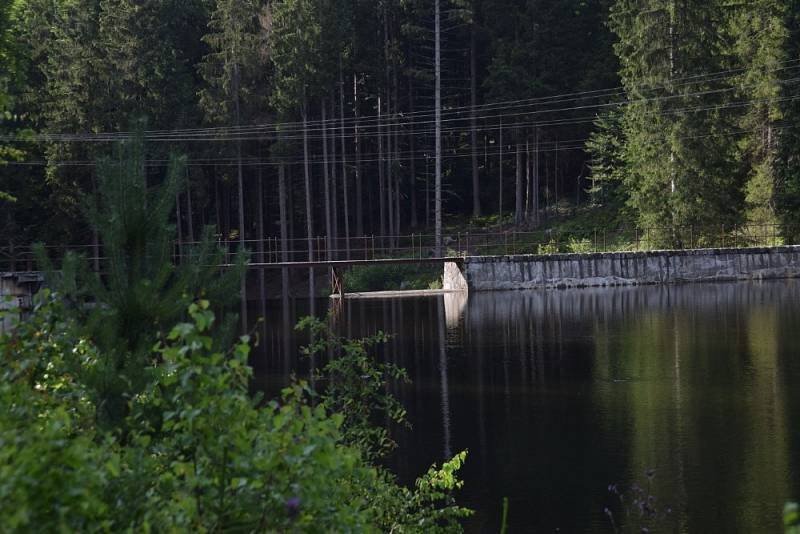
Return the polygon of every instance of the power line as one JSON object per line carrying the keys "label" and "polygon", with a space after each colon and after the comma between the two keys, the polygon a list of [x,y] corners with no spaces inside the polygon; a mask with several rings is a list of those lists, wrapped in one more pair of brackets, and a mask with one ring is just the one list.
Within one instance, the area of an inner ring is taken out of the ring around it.
{"label": "power line", "polygon": [[[470,112],[509,111],[505,113],[478,116],[480,120],[495,119],[522,114],[542,114],[643,103],[736,91],[748,86],[737,86],[696,92],[652,97],[550,109],[524,109],[541,105],[550,105],[556,103],[621,96],[625,94],[623,87],[571,93],[469,106],[452,107],[443,110],[443,122],[453,122],[467,120],[470,116],[458,116]],[[241,140],[274,140],[275,136],[265,134],[280,131],[284,138],[292,140],[297,138],[285,135],[293,131],[302,131],[302,121],[251,125],[165,130],[146,130],[145,137],[151,141],[210,141],[234,139]],[[29,141],[38,140],[52,142],[108,142],[131,137],[131,132],[92,134],[41,134],[19,138],[11,136],[0,137],[4,141]],[[664,82],[659,86],[673,88],[711,81],[725,81],[746,70],[741,68],[676,78]],[[373,124],[377,127],[378,115],[368,115],[358,119],[351,117],[345,120],[308,121],[310,131],[320,131],[325,124],[333,124],[334,129],[352,129],[357,125],[360,129],[368,131]],[[433,121],[422,121],[413,119],[431,117],[433,110],[423,110],[415,112],[394,114],[381,119],[381,124],[388,126],[411,126],[428,124]],[[782,67],[766,70],[766,72],[775,72],[800,68],[799,60],[790,60],[781,63]],[[255,138],[241,138],[242,134],[265,133]]]}

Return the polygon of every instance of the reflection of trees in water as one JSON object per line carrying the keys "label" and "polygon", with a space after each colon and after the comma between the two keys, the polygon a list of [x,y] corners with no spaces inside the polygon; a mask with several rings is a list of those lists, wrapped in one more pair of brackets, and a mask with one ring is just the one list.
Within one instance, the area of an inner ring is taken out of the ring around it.
{"label": "reflection of trees in water", "polygon": [[[800,379],[800,343],[792,334],[800,328],[800,283],[788,281],[757,284],[721,284],[557,291],[474,293],[467,298],[445,297],[348,301],[339,317],[341,332],[360,337],[382,330],[398,335],[379,351],[381,356],[407,368],[413,382],[410,386],[392,386],[409,411],[413,431],[403,434],[393,466],[402,473],[415,473],[455,451],[468,448],[467,487],[479,508],[477,523],[492,517],[503,495],[511,497],[511,517],[545,509],[533,520],[540,530],[564,524],[564,515],[588,529],[606,525],[601,509],[609,502],[604,489],[608,483],[641,480],[648,468],[656,468],[654,495],[674,505],[678,531],[713,531],[722,513],[745,530],[759,530],[769,516],[778,521],[780,505],[800,483],[788,480],[799,468],[790,451],[800,451],[800,431],[788,422],[800,418],[800,393],[788,381]],[[279,346],[284,356],[298,343],[283,321]],[[298,366],[296,356],[289,356],[276,373]],[[293,319],[308,308],[296,302],[288,313]]]}
{"label": "reflection of trees in water", "polygon": [[[604,425],[628,434],[630,473],[641,478],[648,468],[658,469],[653,493],[671,504],[680,531],[710,531],[720,528],[719,514],[726,513],[737,527],[750,532],[778,526],[780,505],[790,494],[788,486],[789,458],[786,436],[785,394],[776,385],[780,375],[777,339],[791,333],[776,323],[781,310],[797,301],[797,284],[789,282],[763,285],[739,284],[661,288],[659,300],[643,299],[644,304],[663,303],[633,309],[616,317],[618,328],[609,333],[608,322],[596,324],[596,376],[595,399],[604,407]],[[773,523],[764,523],[764,517],[773,517]]]}

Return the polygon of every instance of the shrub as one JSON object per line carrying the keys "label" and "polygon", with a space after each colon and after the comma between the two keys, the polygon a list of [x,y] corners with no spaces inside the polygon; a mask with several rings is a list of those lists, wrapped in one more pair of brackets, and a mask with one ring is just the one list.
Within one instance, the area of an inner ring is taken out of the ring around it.
{"label": "shrub", "polygon": [[453,503],[450,491],[461,486],[454,474],[463,461],[463,454],[420,478],[413,490],[398,485],[390,474],[370,464],[359,449],[345,443],[342,432],[345,417],[309,403],[312,393],[302,381],[285,388],[281,398],[267,402],[249,396],[248,338],[242,337],[228,352],[215,351],[210,334],[216,319],[204,300],[190,306],[189,321],[177,324],[152,351],[148,385],[131,396],[124,424],[112,432],[97,424],[99,396],[81,381],[86,371],[104,360],[94,345],[78,336],[79,327],[65,315],[62,304],[46,292],[39,296],[31,318],[0,338],[0,401],[5,408],[0,414],[0,520],[9,530],[66,531],[295,531],[300,532],[393,530],[398,532],[459,531],[458,519],[469,513]]}

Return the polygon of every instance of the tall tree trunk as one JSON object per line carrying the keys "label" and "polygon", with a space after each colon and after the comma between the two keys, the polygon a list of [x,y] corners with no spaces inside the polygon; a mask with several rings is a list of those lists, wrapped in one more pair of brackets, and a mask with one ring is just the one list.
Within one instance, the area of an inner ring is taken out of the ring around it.
{"label": "tall tree trunk", "polygon": [[[285,164],[281,161],[278,168],[279,209],[280,223],[281,249],[281,262],[285,263],[289,261],[289,246],[288,235],[287,212],[287,196]],[[282,283],[282,295],[288,296],[289,288],[289,275],[287,266],[281,269]]]}
{"label": "tall tree trunk", "polygon": [[526,135],[525,146],[526,159],[525,162],[525,194],[524,217],[526,223],[529,219],[530,214],[531,192],[531,157],[529,144],[529,140]]}
{"label": "tall tree trunk", "polygon": [[[238,206],[239,246],[241,253],[245,248],[245,231],[243,177],[242,155],[241,140],[237,139],[237,172]],[[238,64],[234,62],[233,83],[233,88],[235,123],[237,127],[240,125],[240,104],[239,85],[240,85]],[[247,331],[247,306],[246,279],[247,269],[242,272],[240,279],[241,307],[242,330]]]}
{"label": "tall tree trunk", "polygon": [[394,204],[395,226],[393,233],[395,236],[395,246],[398,246],[401,223],[400,200],[400,192],[402,181],[402,174],[400,171],[401,164],[399,156],[399,133],[400,129],[399,124],[399,109],[398,86],[397,65],[394,60],[392,63],[392,78],[393,76],[392,88],[394,104],[394,124],[393,128],[394,134],[393,147],[394,145],[394,161],[397,168],[395,173]]}
{"label": "tall tree trunk", "polygon": [[409,189],[410,203],[410,223],[412,228],[416,228],[418,224],[416,182],[416,172],[415,139],[413,122],[414,118],[413,78],[409,76],[408,96],[409,112],[410,119],[408,123],[408,138],[410,157],[410,185]]}
{"label": "tall tree trunk", "polygon": [[188,236],[189,242],[194,242],[195,238],[193,222],[192,194],[191,183],[190,178],[187,171],[186,182],[187,212],[187,224]]}
{"label": "tall tree trunk", "polygon": [[537,228],[540,223],[539,207],[540,205],[539,196],[539,132],[538,127],[535,130],[535,152],[533,173],[534,177],[533,192],[533,204],[534,224]]}
{"label": "tall tree trunk", "polygon": [[500,119],[499,142],[499,162],[498,164],[499,170],[499,221],[502,226],[503,212],[503,186],[504,188],[503,179],[503,156],[504,150],[502,116]]}
{"label": "tall tree trunk", "polygon": [[478,160],[477,151],[476,116],[477,94],[477,64],[476,27],[475,18],[477,14],[477,0],[473,0],[472,7],[472,21],[470,31],[470,99],[471,104],[470,119],[471,153],[472,179],[473,207],[473,217],[480,217],[481,211]]}
{"label": "tall tree trunk", "polygon": [[442,257],[443,253],[442,246],[442,186],[441,165],[442,161],[441,146],[441,68],[440,45],[440,0],[435,0],[435,107],[435,225],[435,243],[436,253],[438,257]]}
{"label": "tall tree trunk", "polygon": [[523,200],[522,183],[522,155],[520,133],[519,127],[517,128],[515,138],[515,220],[515,224],[520,225],[522,218],[522,204]]}
{"label": "tall tree trunk", "polygon": [[344,86],[341,55],[339,61],[339,86],[340,108],[340,130],[341,152],[342,174],[343,196],[344,218],[345,244],[346,259],[350,259],[350,224],[349,199],[347,169],[346,152],[345,119],[344,102]]}
{"label": "tall tree trunk", "polygon": [[[384,24],[384,65],[385,75],[384,82],[386,89],[386,117],[387,121],[385,130],[386,136],[386,185],[387,219],[388,231],[390,235],[394,235],[394,229],[395,225],[394,221],[393,176],[392,159],[393,155],[392,148],[392,135],[393,119],[391,103],[390,74],[390,69],[391,61],[389,55],[389,44],[390,40],[389,31],[389,2],[384,2],[384,16],[383,20]],[[394,238],[390,236],[390,247],[393,242]]]}
{"label": "tall tree trunk", "polygon": [[180,193],[176,193],[175,199],[176,201],[176,221],[177,237],[178,259],[179,263],[183,261],[183,232],[182,228],[183,226],[182,222],[181,197]]}
{"label": "tall tree trunk", "polygon": [[378,97],[377,118],[378,164],[379,192],[379,205],[380,233],[384,237],[387,233],[386,225],[385,186],[384,165],[383,144],[382,111],[382,104],[380,96]]}
{"label": "tall tree trunk", "polygon": [[363,200],[361,169],[361,150],[359,120],[359,107],[357,81],[357,77],[355,73],[353,76],[353,90],[354,100],[353,104],[354,116],[354,133],[355,155],[355,160],[356,214],[356,233],[360,236],[364,236],[363,213],[362,198]]}
{"label": "tall tree trunk", "polygon": [[338,240],[339,236],[338,223],[339,216],[338,203],[337,169],[336,160],[337,156],[336,149],[336,129],[335,124],[336,116],[334,92],[331,97],[330,130],[330,164],[331,186],[331,217],[332,237],[331,235],[332,250],[331,259],[338,259]]}
{"label": "tall tree trunk", "polygon": [[554,161],[554,187],[553,204],[556,217],[558,214],[559,182],[559,168],[558,163],[559,147],[559,143],[557,138],[555,142]]}
{"label": "tall tree trunk", "polygon": [[332,236],[331,213],[330,182],[329,174],[328,147],[328,140],[327,131],[328,131],[325,99],[321,98],[322,139],[323,161],[323,187],[325,207],[325,220],[326,240],[325,238],[327,259],[331,259],[332,246],[331,242]]}
{"label": "tall tree trunk", "polygon": [[[302,113],[303,117],[303,139],[305,196],[307,233],[308,255],[308,261],[314,261],[313,225],[311,191],[308,144],[308,129],[307,125],[308,117],[308,111],[307,98],[304,89],[303,98],[303,108]],[[309,269],[309,295],[313,303],[313,296],[315,295],[314,278],[314,270],[311,266]]]}
{"label": "tall tree trunk", "polygon": [[[257,201],[258,219],[257,217],[258,249],[258,261],[263,264],[266,260],[265,254],[264,233],[264,198],[263,175],[262,165],[258,166],[258,176],[257,193],[258,197]],[[266,299],[266,289],[264,268],[258,268],[260,300],[263,305]]]}

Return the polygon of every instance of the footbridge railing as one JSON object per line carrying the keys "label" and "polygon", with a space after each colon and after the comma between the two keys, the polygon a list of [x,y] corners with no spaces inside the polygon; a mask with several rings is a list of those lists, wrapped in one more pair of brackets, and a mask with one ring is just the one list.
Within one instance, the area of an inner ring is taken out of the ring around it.
{"label": "footbridge railing", "polygon": [[[348,238],[317,236],[311,238],[297,237],[283,240],[278,237],[241,240],[216,236],[216,241],[224,252],[224,263],[229,265],[242,245],[249,252],[251,266],[266,266],[339,263],[356,261],[360,263],[378,260],[419,261],[439,260],[450,257],[504,255],[636,251],[666,249],[765,247],[800,243],[800,229],[777,224],[749,224],[734,227],[718,226],[671,226],[640,228],[635,227],[546,229],[494,229],[443,233],[441,254],[437,254],[435,236],[430,233],[412,233],[400,235],[367,235]],[[8,244],[0,247],[0,272],[31,272],[41,270],[29,245]],[[59,245],[46,247],[48,256],[56,261],[70,250],[83,254],[94,268],[101,271],[105,259],[101,245]],[[174,243],[173,255],[176,262],[192,261],[192,248],[199,243],[182,241]]]}

